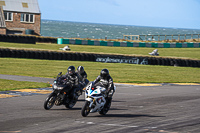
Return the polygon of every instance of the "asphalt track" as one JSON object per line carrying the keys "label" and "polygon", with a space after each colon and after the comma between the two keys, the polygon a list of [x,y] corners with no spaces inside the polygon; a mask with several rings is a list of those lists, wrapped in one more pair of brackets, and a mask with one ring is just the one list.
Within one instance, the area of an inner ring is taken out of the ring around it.
{"label": "asphalt track", "polygon": [[55,106],[50,110],[44,110],[43,105],[44,101],[50,91],[45,89],[47,93],[28,93],[25,95],[8,98],[0,98],[0,133],[14,133],[18,132],[29,133],[85,133],[85,132],[92,133],[96,132],[123,133],[141,133],[145,132],[158,133],[200,133],[200,86],[196,85],[179,85],[167,84],[151,86],[123,85],[116,83],[117,90],[114,96],[111,108],[107,115],[103,116],[96,113],[92,113],[87,117],[81,117],[81,108],[84,102],[84,95],[80,96],[79,100],[73,109],[69,110],[62,106]]}

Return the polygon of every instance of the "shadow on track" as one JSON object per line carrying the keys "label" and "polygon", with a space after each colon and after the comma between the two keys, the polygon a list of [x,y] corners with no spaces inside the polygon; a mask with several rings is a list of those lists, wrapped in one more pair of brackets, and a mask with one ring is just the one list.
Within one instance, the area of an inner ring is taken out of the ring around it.
{"label": "shadow on track", "polygon": [[108,114],[104,115],[98,115],[93,117],[113,117],[124,118],[122,117],[126,118],[130,118],[143,117],[166,117],[164,116],[157,116],[153,115],[141,114]]}
{"label": "shadow on track", "polygon": [[46,111],[51,111],[60,110],[81,110],[81,108],[70,108],[72,109],[65,108],[64,105],[62,109],[61,108],[55,109],[57,108],[53,108],[49,110]]}

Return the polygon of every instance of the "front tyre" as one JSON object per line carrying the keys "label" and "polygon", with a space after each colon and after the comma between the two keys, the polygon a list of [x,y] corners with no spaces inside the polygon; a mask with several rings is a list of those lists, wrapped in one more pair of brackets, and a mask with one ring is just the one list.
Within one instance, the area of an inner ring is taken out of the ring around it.
{"label": "front tyre", "polygon": [[44,109],[48,110],[52,108],[55,102],[57,95],[55,93],[51,93],[46,99],[44,103]]}
{"label": "front tyre", "polygon": [[85,101],[85,103],[82,108],[81,113],[83,117],[86,117],[90,112],[90,107],[89,109],[90,102],[89,101]]}

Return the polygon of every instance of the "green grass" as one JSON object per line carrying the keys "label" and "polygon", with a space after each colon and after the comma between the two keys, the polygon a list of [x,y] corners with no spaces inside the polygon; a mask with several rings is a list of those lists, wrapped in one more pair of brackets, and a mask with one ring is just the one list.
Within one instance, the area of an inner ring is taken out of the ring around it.
{"label": "green grass", "polygon": [[[150,48],[132,47],[117,47],[99,46],[80,45],[69,45],[73,53],[74,52],[83,52],[102,53],[120,54],[133,55],[139,55],[150,56],[148,53],[152,52],[155,48]],[[183,58],[200,59],[200,48],[157,48],[160,55],[160,56],[165,57],[179,57]],[[62,48],[67,45],[49,44],[43,43],[42,45],[41,43],[35,44],[28,44],[12,43],[0,42],[0,47],[9,48],[15,48],[34,49],[51,50],[62,51],[58,49],[61,48]]]}
{"label": "green grass", "polygon": [[98,62],[64,61],[44,60],[28,59],[24,59],[4,58],[0,58],[0,74],[17,75],[27,76],[40,77],[52,78],[56,76],[60,72],[66,73],[68,66],[73,65],[77,68],[79,65],[83,65],[88,75],[88,79],[91,81],[95,79],[99,75],[101,70],[105,68],[109,69],[110,73],[114,80],[114,82],[129,83],[180,83],[184,82],[191,83],[200,83],[200,68],[184,67],[161,66],[145,65],[128,64],[118,63],[102,63]]}
{"label": "green grass", "polygon": [[0,89],[0,91],[14,90],[19,89],[23,89],[38,88],[43,88],[51,86],[47,83],[42,83],[32,82],[22,81],[18,81],[10,80],[0,79],[0,86],[1,84]]}

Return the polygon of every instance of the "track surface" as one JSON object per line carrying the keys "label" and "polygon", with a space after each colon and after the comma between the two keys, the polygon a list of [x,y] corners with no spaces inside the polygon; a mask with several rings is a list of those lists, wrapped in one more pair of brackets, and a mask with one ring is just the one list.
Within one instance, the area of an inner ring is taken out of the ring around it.
{"label": "track surface", "polygon": [[69,110],[62,106],[55,106],[50,110],[44,110],[43,105],[44,101],[48,94],[33,95],[0,99],[0,132],[5,132],[44,133],[71,133],[90,132],[88,133],[101,132],[126,133],[130,132],[139,133],[137,132],[170,133],[168,132],[177,133],[177,132],[184,133],[200,133],[200,86],[173,86],[169,85],[149,87],[144,87],[125,85],[117,85],[117,90],[113,98],[111,109],[105,116],[102,116],[97,113],[90,113],[88,117],[81,117],[81,108],[84,102],[84,95],[81,96],[73,109]]}

